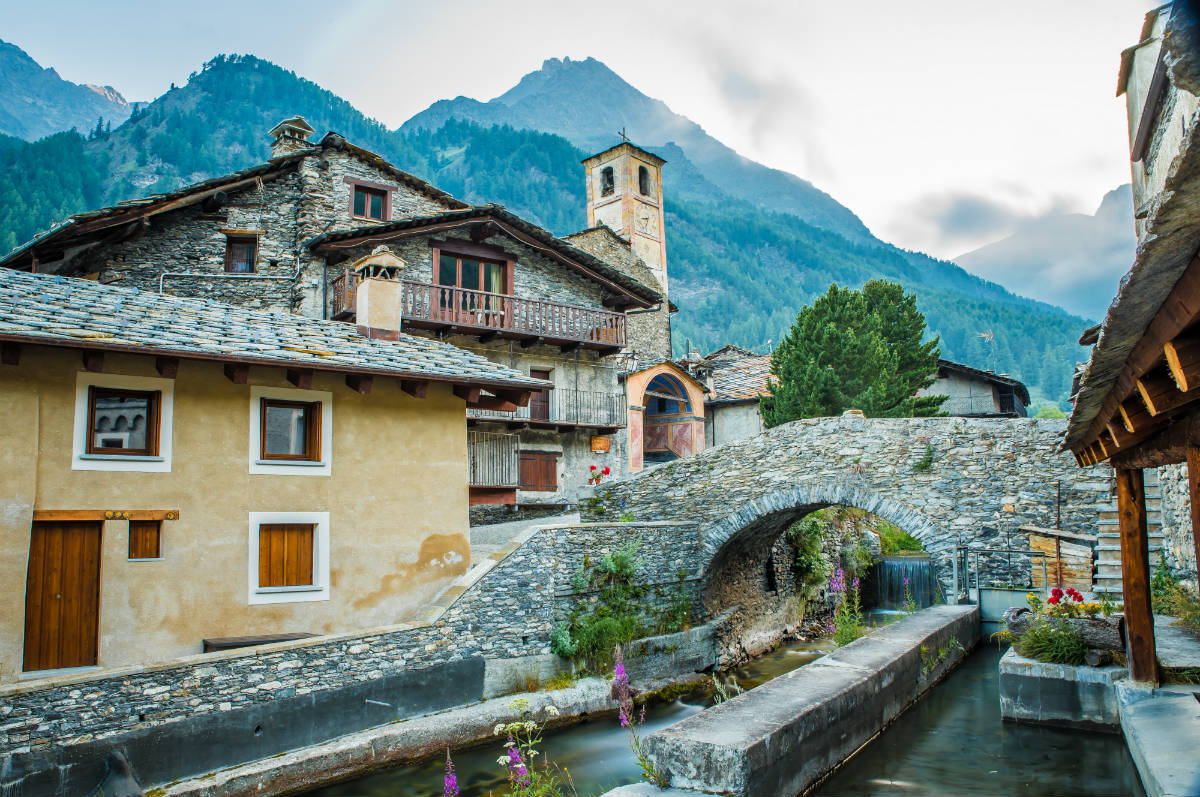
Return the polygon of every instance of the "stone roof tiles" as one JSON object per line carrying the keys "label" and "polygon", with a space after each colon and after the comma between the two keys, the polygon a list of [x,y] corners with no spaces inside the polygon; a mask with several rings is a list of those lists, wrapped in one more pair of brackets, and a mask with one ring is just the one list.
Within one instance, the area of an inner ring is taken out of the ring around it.
{"label": "stone roof tiles", "polygon": [[547,383],[448,344],[404,334],[394,341],[365,338],[352,324],[247,309],[203,299],[185,298],[103,285],[87,280],[0,269],[0,340],[117,351],[362,374],[373,374],[511,389],[545,388]]}
{"label": "stone roof tiles", "polygon": [[705,357],[702,363],[712,369],[713,402],[753,400],[768,393],[767,384],[771,359],[771,355],[759,355],[731,344]]}

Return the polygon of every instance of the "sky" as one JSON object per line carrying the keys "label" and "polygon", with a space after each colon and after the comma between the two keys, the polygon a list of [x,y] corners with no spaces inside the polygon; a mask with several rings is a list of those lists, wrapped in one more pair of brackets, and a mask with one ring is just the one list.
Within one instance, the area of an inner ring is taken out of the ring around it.
{"label": "sky", "polygon": [[1015,0],[999,3],[926,0],[841,3],[689,0],[681,3],[544,0],[498,3],[485,0],[289,2],[23,2],[0,0],[0,38],[14,43],[70,81],[112,85],[130,100],[152,99],[218,53],[248,52],[291,68],[393,128],[436,100],[461,95],[487,100],[502,93],[549,57],[598,58],[644,93],[663,101],[745,156],[808,179],[859,215],[875,234],[898,245],[950,258],[1001,239],[1041,216],[1095,212],[1106,193],[1130,180],[1124,102],[1115,96],[1119,52],[1136,42],[1144,13],[1157,3],[1134,0]]}

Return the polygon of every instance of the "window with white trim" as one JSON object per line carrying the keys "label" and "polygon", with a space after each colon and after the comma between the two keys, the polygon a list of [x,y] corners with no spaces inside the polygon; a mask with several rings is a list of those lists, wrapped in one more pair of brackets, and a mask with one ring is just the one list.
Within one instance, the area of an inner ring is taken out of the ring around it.
{"label": "window with white trim", "polygon": [[330,565],[329,512],[250,512],[249,517],[249,603],[253,605],[328,600],[330,596]]}
{"label": "window with white trim", "polygon": [[322,391],[255,386],[251,388],[250,409],[249,474],[280,474],[326,476],[331,475],[332,429],[332,393]]}
{"label": "window with white trim", "polygon": [[174,379],[143,377],[82,371],[77,376],[72,452],[72,469],[144,472],[171,472]]}

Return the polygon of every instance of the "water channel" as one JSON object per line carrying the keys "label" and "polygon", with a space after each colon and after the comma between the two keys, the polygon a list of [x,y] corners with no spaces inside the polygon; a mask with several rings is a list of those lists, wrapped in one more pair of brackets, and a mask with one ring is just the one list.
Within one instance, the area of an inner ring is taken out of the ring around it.
{"label": "water channel", "polygon": [[[1002,651],[984,642],[956,671],[820,786],[815,795],[1072,795],[1076,797],[1108,797],[1112,795],[1144,795],[1129,753],[1119,735],[1051,729],[1002,722],[999,715],[997,666]],[[541,751],[570,773],[578,795],[597,795],[615,786],[639,781],[641,775],[626,745],[626,737],[612,715],[602,715],[546,735]],[[442,789],[442,760],[434,760],[384,771],[309,792],[310,797],[352,795],[388,797],[439,797]],[[462,797],[507,793],[504,768],[496,763],[500,745],[486,745],[453,753]],[[748,689],[821,657],[833,644],[825,641],[787,644],[735,671],[738,682]],[[699,694],[648,708],[646,726],[649,733],[700,711],[707,706],[705,695]]]}

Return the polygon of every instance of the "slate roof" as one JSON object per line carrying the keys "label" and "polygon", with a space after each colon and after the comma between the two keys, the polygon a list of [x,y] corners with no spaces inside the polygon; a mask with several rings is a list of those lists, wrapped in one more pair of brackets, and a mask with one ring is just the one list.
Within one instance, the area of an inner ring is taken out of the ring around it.
{"label": "slate roof", "polygon": [[761,395],[769,393],[767,386],[771,355],[760,355],[733,345],[729,345],[705,357],[700,363],[711,368],[713,381],[713,402],[757,400]]}
{"label": "slate roof", "polygon": [[0,269],[0,340],[252,364],[285,366],[343,373],[372,374],[508,389],[541,389],[549,384],[445,343],[403,334],[395,341],[365,338],[352,324],[247,309],[203,299],[185,298],[104,285],[88,280]]}
{"label": "slate roof", "polygon": [[267,161],[248,168],[195,183],[171,192],[126,200],[115,205],[75,214],[0,258],[0,265],[15,266],[20,261],[26,261],[34,249],[58,249],[75,245],[104,235],[103,230],[200,201],[215,191],[254,178],[271,179],[295,167],[304,158],[320,154],[325,148],[344,150],[392,175],[400,182],[450,207],[469,208],[467,204],[427,182],[398,168],[379,155],[349,142],[338,133],[329,132],[314,145]]}
{"label": "slate roof", "polygon": [[989,371],[982,370],[960,363],[943,359],[937,361],[939,369],[945,369],[958,372],[979,380],[1012,388],[1017,396],[1025,405],[1029,405],[1030,399],[1027,388],[1022,381],[1006,375],[999,374]]}

